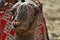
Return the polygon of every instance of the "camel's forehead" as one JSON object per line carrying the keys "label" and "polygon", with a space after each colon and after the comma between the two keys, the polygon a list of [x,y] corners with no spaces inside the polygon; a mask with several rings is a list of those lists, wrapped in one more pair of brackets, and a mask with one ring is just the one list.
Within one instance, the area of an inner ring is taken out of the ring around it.
{"label": "camel's forehead", "polygon": [[19,13],[21,9],[23,9],[26,5],[27,7],[27,3],[20,3],[22,4],[18,6],[17,9],[17,13]]}
{"label": "camel's forehead", "polygon": [[16,18],[14,19],[21,20],[27,20],[31,18],[32,15],[33,17],[33,12],[34,10],[32,6],[34,5],[28,4],[23,4],[19,7]]}

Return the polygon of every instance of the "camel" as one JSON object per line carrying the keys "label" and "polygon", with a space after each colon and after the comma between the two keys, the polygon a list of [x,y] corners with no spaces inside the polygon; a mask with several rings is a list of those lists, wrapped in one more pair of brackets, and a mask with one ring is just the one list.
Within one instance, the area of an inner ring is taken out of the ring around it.
{"label": "camel", "polygon": [[[35,31],[37,27],[40,25],[40,22],[41,22],[41,17],[42,15],[39,13],[40,9],[42,9],[42,6],[41,6],[42,4],[40,4],[41,7],[40,8],[36,4],[33,4],[33,2],[28,3],[28,2],[23,2],[23,3],[21,3],[21,4],[17,3],[14,7],[12,7],[12,10],[15,7],[15,8],[18,8],[16,9],[16,12],[17,13],[16,16],[14,17],[14,20],[13,20],[13,26],[14,26],[14,29],[16,33],[16,40],[37,40],[33,38],[35,37],[35,33],[36,31]],[[15,7],[17,5],[18,7]],[[39,22],[40,21],[40,22]],[[39,24],[38,24],[39,23]]]}

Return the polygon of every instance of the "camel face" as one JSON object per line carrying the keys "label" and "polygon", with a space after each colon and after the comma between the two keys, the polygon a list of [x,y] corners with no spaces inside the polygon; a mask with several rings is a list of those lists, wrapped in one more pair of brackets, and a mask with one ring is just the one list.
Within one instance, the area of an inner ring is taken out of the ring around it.
{"label": "camel face", "polygon": [[18,11],[20,12],[18,12],[16,17],[13,23],[15,31],[19,33],[23,33],[29,31],[31,27],[31,25],[34,19],[34,13],[28,5],[22,5],[21,8],[20,6]]}
{"label": "camel face", "polygon": [[20,6],[17,11],[18,11],[13,23],[15,32],[16,32],[16,40],[34,40],[34,36],[36,32],[35,31],[35,30],[38,26],[38,22],[40,25],[40,20],[39,22],[40,18],[40,15],[39,10],[40,12],[39,7],[34,6],[36,5],[30,4],[24,4],[20,5]]}

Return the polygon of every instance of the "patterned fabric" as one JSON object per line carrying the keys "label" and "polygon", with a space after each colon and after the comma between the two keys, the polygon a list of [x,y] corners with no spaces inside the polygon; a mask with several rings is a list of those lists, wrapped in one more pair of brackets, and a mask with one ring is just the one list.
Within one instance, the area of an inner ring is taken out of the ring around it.
{"label": "patterned fabric", "polygon": [[[1,39],[2,40],[14,40],[15,38],[15,33],[13,29],[13,27],[11,21],[12,23],[11,15],[12,17],[11,13],[12,14],[11,12],[9,13],[2,12],[4,13],[0,12],[0,16],[2,16],[2,18],[0,18],[1,21],[0,22],[1,25],[0,26],[1,30],[0,28],[1,36],[0,35]],[[7,12],[8,12],[8,11],[7,10]]]}
{"label": "patterned fabric", "polygon": [[0,40],[1,40],[1,33],[2,35],[1,31],[2,33],[1,28],[1,23],[2,15],[5,13],[2,11],[0,11]]}

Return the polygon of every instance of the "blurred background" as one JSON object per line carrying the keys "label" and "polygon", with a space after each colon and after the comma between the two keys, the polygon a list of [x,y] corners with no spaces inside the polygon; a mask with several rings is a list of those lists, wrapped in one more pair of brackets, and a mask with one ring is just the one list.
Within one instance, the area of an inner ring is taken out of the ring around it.
{"label": "blurred background", "polygon": [[44,15],[46,19],[46,24],[47,26],[50,39],[51,40],[60,40],[60,0],[41,0],[41,1],[43,4],[43,9]]}

